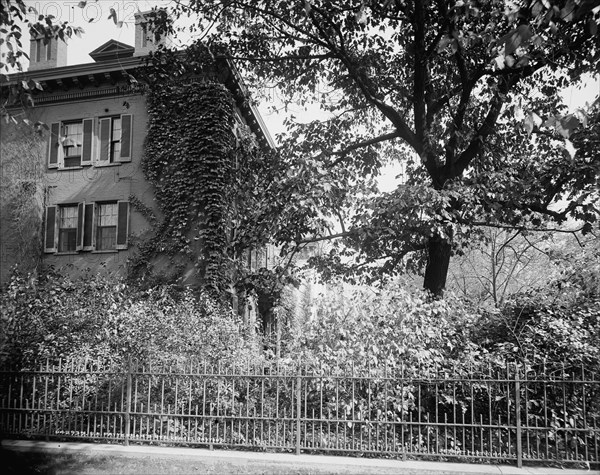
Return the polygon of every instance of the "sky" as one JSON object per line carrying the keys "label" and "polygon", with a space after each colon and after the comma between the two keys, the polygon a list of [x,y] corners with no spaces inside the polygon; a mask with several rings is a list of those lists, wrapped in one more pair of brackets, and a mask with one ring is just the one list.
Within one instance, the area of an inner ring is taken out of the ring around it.
{"label": "sky", "polygon": [[[109,40],[113,39],[134,46],[134,16],[137,11],[148,11],[154,6],[166,6],[171,2],[167,0],[141,0],[137,1],[127,0],[87,0],[83,9],[78,6],[81,2],[77,0],[26,0],[26,5],[35,8],[38,14],[54,15],[57,21],[65,21],[74,26],[82,27],[85,31],[81,38],[73,37],[69,42],[67,64],[72,65],[92,62],[89,53]],[[565,90],[563,94],[564,101],[571,111],[590,103],[600,94],[600,76],[594,80],[590,78],[581,86],[574,86]],[[259,104],[259,110],[272,136],[284,131],[283,126],[283,115],[273,113],[269,110],[273,103]],[[398,172],[395,167],[386,167],[380,182],[381,189],[387,191],[395,188],[397,184],[395,176]],[[289,109],[288,113],[294,114],[301,122],[324,117],[316,108],[305,110],[301,107]],[[118,19],[124,23],[119,29],[109,17],[112,8],[116,11]],[[188,35],[175,40],[175,46],[182,46],[191,39]],[[29,41],[28,34],[24,31],[23,44],[28,45]],[[35,14],[31,12],[29,18],[35,21]]]}

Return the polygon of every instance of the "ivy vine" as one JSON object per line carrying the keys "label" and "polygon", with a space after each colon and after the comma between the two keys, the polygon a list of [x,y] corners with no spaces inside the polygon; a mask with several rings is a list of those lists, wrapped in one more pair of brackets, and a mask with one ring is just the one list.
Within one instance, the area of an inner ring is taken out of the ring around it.
{"label": "ivy vine", "polygon": [[225,248],[227,225],[226,221],[227,207],[226,198],[223,192],[231,179],[231,160],[235,145],[233,97],[224,85],[210,78],[191,78],[185,81],[177,78],[167,82],[163,80],[149,83],[146,92],[148,108],[148,129],[142,166],[144,175],[155,188],[155,197],[162,215],[151,238],[139,244],[136,256],[130,260],[129,276],[134,279],[151,269],[151,260],[159,254],[184,256],[195,265],[203,287],[221,295],[230,285],[228,273],[223,271],[227,261]]}

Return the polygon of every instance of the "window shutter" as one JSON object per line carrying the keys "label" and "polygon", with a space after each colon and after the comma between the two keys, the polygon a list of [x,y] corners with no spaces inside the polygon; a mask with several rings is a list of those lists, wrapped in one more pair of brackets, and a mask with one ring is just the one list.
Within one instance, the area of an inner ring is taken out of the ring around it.
{"label": "window shutter", "polygon": [[127,249],[128,228],[129,220],[129,201],[118,201],[118,218],[117,222],[116,239],[116,249],[118,250]]}
{"label": "window shutter", "polygon": [[52,123],[50,129],[50,135],[48,153],[48,168],[58,168],[58,159],[60,143],[60,123]]}
{"label": "window shutter", "polygon": [[132,157],[132,115],[129,114],[121,116],[121,146],[120,161],[131,161]]}
{"label": "window shutter", "polygon": [[77,209],[77,215],[76,246],[76,250],[79,251],[83,249],[84,225],[84,209],[85,203],[79,203]]}
{"label": "window shutter", "polygon": [[99,158],[98,160],[100,164],[104,164],[109,163],[110,153],[110,142],[111,122],[111,118],[104,118],[99,120],[100,124],[100,145]]}
{"label": "window shutter", "polygon": [[44,248],[44,252],[49,253],[53,253],[57,251],[56,238],[56,216],[57,206],[47,206],[46,209],[45,232]]}
{"label": "window shutter", "polygon": [[86,203],[84,207],[83,239],[83,245],[82,250],[87,251],[93,250],[94,246],[93,234],[94,228],[94,211],[95,205],[92,203]]}
{"label": "window shutter", "polygon": [[92,151],[93,133],[93,129],[94,119],[84,119],[83,122],[83,135],[82,152],[81,165],[87,165],[91,164],[92,160]]}

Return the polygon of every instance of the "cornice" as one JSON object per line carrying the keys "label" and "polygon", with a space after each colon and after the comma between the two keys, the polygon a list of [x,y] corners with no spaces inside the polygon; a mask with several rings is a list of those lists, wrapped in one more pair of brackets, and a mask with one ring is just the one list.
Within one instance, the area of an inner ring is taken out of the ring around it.
{"label": "cornice", "polygon": [[114,71],[127,71],[144,65],[144,60],[147,56],[137,56],[139,57],[121,58],[99,62],[96,62],[45,69],[15,73],[8,76],[9,80],[1,85],[4,86],[14,84],[18,81],[31,79],[39,81],[46,81],[59,79],[67,77],[74,77]]}
{"label": "cornice", "polygon": [[[1,88],[13,85],[20,81],[32,79],[39,82],[64,84],[64,79],[73,79],[73,84],[82,83],[76,78],[90,78],[88,80],[93,81],[94,75],[103,75],[108,77],[112,73],[119,77],[119,72],[126,72],[145,65],[145,60],[149,56],[145,55],[81,64],[60,67],[15,73],[8,76],[8,81],[0,84]],[[263,140],[265,145],[270,148],[275,148],[275,144],[257,108],[247,100],[250,96],[241,76],[237,69],[230,59],[221,58],[222,62],[230,73],[224,84],[229,88],[248,123],[256,135]],[[42,103],[63,102],[64,98],[57,102],[45,97]],[[114,86],[118,79],[112,78]],[[184,55],[183,50],[178,53]],[[78,96],[84,96],[81,94],[74,94]]]}

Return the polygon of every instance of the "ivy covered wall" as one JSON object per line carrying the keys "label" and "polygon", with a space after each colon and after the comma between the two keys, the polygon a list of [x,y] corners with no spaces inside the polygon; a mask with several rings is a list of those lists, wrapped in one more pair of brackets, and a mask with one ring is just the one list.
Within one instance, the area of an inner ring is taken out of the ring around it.
{"label": "ivy covered wall", "polygon": [[148,106],[148,129],[142,166],[145,176],[155,187],[155,197],[160,215],[160,219],[132,197],[133,204],[153,222],[154,229],[151,237],[138,244],[138,254],[130,263],[129,277],[137,280],[154,271],[158,275],[159,269],[154,265],[160,256],[169,256],[168,269],[162,271],[163,277],[173,279],[186,275],[188,279],[222,295],[230,286],[231,275],[227,270],[226,248],[227,236],[227,199],[224,193],[232,176],[232,159],[236,141],[234,131],[234,103],[231,94],[223,84],[211,79],[193,79],[189,80],[156,81],[148,86],[146,94]]}

